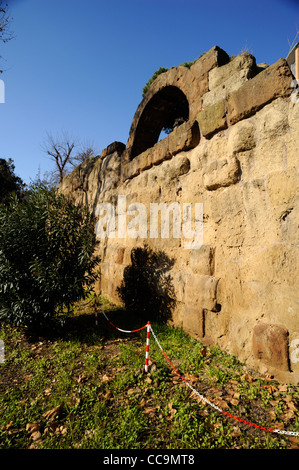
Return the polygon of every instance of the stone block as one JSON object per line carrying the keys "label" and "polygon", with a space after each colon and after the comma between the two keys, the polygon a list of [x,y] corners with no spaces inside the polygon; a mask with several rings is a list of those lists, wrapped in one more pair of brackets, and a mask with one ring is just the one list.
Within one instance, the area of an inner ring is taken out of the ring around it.
{"label": "stone block", "polygon": [[247,79],[251,78],[255,75],[256,71],[256,63],[255,58],[250,54],[246,52],[240,54],[226,64],[220,67],[216,67],[209,71],[209,89],[212,90],[227,81],[231,79],[232,75],[235,78],[240,74],[246,76]]}
{"label": "stone block", "polygon": [[208,93],[209,91],[208,73],[203,74],[199,79],[195,79],[195,83],[191,85],[189,94],[190,98],[189,120],[193,120],[197,118],[196,117],[201,107],[201,97]]}
{"label": "stone block", "polygon": [[283,327],[276,325],[263,323],[259,323],[254,327],[253,334],[253,353],[256,358],[266,365],[286,371],[289,370],[288,336],[288,331]]}
{"label": "stone block", "polygon": [[188,281],[185,287],[184,300],[186,305],[191,303],[198,310],[205,308],[213,311],[217,309],[217,285],[219,281],[219,278],[207,275],[193,274]]}
{"label": "stone block", "polygon": [[267,178],[267,187],[269,198],[271,205],[275,207],[280,206],[289,205],[289,208],[293,207],[293,205],[299,193],[299,179],[298,170],[295,166],[284,171],[270,173]]}
{"label": "stone block", "polygon": [[151,149],[147,149],[146,151],[141,154],[137,157],[135,158],[138,158],[139,166],[140,170],[143,171],[150,168],[152,166],[151,159]]}
{"label": "stone block", "polygon": [[106,156],[111,154],[112,153],[117,152],[119,155],[123,153],[126,148],[125,144],[121,143],[122,142],[115,141],[103,150],[101,154],[101,158],[104,159]]}
{"label": "stone block", "polygon": [[178,155],[174,157],[168,162],[166,162],[161,166],[161,170],[159,174],[159,178],[161,181],[165,181],[169,182],[174,179],[179,177],[189,172],[190,168],[190,162],[188,158],[184,155]]}
{"label": "stone block", "polygon": [[291,85],[292,79],[291,72],[285,60],[280,58],[276,63],[268,67],[246,83],[240,88],[229,96],[228,101],[228,122],[231,125],[245,118],[250,116],[267,104],[279,97],[289,97],[292,91]]}
{"label": "stone block", "polygon": [[165,147],[158,142],[152,149],[151,156],[151,164],[154,165],[158,165],[164,161],[166,157],[165,151]]}
{"label": "stone block", "polygon": [[209,138],[219,131],[227,128],[226,111],[226,102],[224,99],[212,105],[207,108],[205,108],[198,114],[197,119],[201,133],[204,137]]}
{"label": "stone block", "polygon": [[179,272],[174,273],[173,272],[171,276],[174,289],[174,293],[176,301],[177,302],[182,302],[184,294],[184,292],[186,281],[186,274],[183,272],[179,271]]}
{"label": "stone block", "polygon": [[[221,67],[212,69],[209,75],[209,90],[202,98],[202,107],[204,108],[213,104],[220,100],[225,99],[232,93],[237,90],[250,79],[254,77],[256,73],[256,70],[254,58],[248,54],[244,59],[242,54],[228,64]],[[248,55],[250,59],[247,58]]]}
{"label": "stone block", "polygon": [[193,64],[190,69],[195,76],[200,77],[207,73],[211,70],[216,67],[221,66],[229,62],[229,57],[227,53],[222,49],[217,46],[214,46]]}
{"label": "stone block", "polygon": [[281,135],[285,134],[288,129],[289,125],[288,120],[288,113],[289,103],[282,98],[279,98],[266,106],[259,112],[257,121],[256,122],[256,126],[257,138],[261,140],[265,141],[269,139],[276,138]]}
{"label": "stone block", "polygon": [[203,311],[198,305],[190,303],[184,305],[184,313],[182,316],[182,326],[185,331],[193,336],[197,337],[202,340],[203,334]]}
{"label": "stone block", "polygon": [[228,142],[228,153],[231,155],[241,152],[247,151],[253,149],[256,144],[254,134],[254,127],[252,123],[248,120],[244,120],[236,124],[229,129]]}
{"label": "stone block", "polygon": [[206,245],[202,245],[200,249],[196,250],[191,250],[189,256],[188,263],[194,274],[212,275],[214,270],[214,249],[210,246]]}
{"label": "stone block", "polygon": [[129,179],[130,177],[130,162],[128,161],[126,162],[122,162],[121,169],[121,181],[125,181]]}
{"label": "stone block", "polygon": [[224,99],[227,99],[230,94],[235,91],[239,89],[243,84],[247,82],[250,74],[247,70],[243,70],[236,73],[229,77],[225,82],[208,92],[203,95],[202,100],[202,107],[204,108],[216,103],[217,102]]}
{"label": "stone block", "polygon": [[226,159],[220,160],[215,160],[209,164],[203,177],[203,183],[205,188],[209,190],[215,190],[221,187],[226,187],[236,183],[240,180],[241,175],[239,162],[237,158],[234,157]]}
{"label": "stone block", "polygon": [[192,122],[188,121],[175,129],[168,137],[168,151],[170,155],[174,155],[182,151],[186,151],[191,149],[198,145],[200,138],[198,124],[196,120]]}

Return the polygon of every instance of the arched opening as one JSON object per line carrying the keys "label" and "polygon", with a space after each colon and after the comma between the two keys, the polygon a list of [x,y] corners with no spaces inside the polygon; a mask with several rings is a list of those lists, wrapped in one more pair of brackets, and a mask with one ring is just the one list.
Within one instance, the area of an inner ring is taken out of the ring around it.
{"label": "arched opening", "polygon": [[131,159],[132,159],[146,150],[153,147],[158,141],[162,130],[167,134],[172,131],[174,127],[176,127],[189,119],[189,103],[184,93],[178,88],[174,86],[167,86],[156,93],[146,105],[138,123],[131,153]]}

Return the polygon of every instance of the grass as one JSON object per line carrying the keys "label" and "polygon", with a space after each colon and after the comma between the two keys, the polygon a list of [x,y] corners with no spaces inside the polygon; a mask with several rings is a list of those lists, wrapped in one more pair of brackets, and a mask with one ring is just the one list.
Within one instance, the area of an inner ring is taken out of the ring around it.
{"label": "grass", "polygon": [[[299,447],[297,439],[254,428],[224,415],[200,400],[168,364],[151,334],[150,347],[150,367],[148,375],[144,371],[146,330],[128,335],[115,330],[101,315],[96,327],[92,306],[85,301],[77,305],[75,312],[58,334],[45,337],[27,337],[26,332],[3,324],[0,329],[0,338],[5,342],[5,362],[0,365],[0,449],[7,449],[199,449],[285,449]],[[208,348],[179,329],[164,325],[152,324],[153,329],[166,353],[180,373],[198,392],[225,411],[247,421],[276,429],[299,431],[299,387],[283,384],[256,376],[234,357],[214,347]],[[124,312],[102,299],[105,310],[113,322],[121,328],[128,329],[140,326],[140,320],[131,318]]]}

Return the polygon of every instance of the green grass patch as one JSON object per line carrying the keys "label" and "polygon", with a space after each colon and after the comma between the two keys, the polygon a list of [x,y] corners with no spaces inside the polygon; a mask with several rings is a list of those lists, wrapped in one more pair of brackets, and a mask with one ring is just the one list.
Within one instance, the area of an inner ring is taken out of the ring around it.
{"label": "green grass patch", "polygon": [[[0,367],[0,449],[40,448],[45,449],[230,449],[286,449],[297,446],[296,440],[251,427],[218,412],[200,399],[173,370],[151,335],[150,340],[150,369],[148,374],[144,373],[146,330],[132,334],[124,334],[115,329],[99,313],[99,323],[96,327],[91,298],[77,304],[73,315],[59,332],[48,337],[29,338],[24,330],[1,325],[0,338],[5,342],[5,361]],[[299,388],[256,376],[234,357],[215,347],[209,348],[187,335],[183,330],[156,323],[151,325],[163,349],[180,374],[203,396],[232,415],[259,425],[299,432]],[[140,319],[131,317],[102,298],[102,305],[112,322],[124,329],[133,329],[144,325]]]}

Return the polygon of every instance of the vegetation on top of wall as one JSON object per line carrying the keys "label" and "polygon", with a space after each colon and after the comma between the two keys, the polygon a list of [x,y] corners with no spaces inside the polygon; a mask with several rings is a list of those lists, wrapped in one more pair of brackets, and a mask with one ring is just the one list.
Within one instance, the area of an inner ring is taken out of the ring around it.
{"label": "vegetation on top of wall", "polygon": [[[142,95],[144,99],[144,97],[146,94],[148,90],[151,85],[156,79],[159,75],[168,71],[170,69],[168,68],[161,67],[157,70],[156,70],[152,76],[148,81],[144,87]],[[204,51],[198,58],[193,61],[189,62],[184,62],[184,63],[179,65],[179,66],[183,66],[189,68],[199,59],[206,53]]]}
{"label": "vegetation on top of wall", "polygon": [[151,85],[156,79],[159,75],[168,71],[169,70],[168,68],[160,67],[159,69],[155,71],[151,78],[150,78],[146,84],[143,89],[142,96],[144,97],[146,94],[148,90]]}

